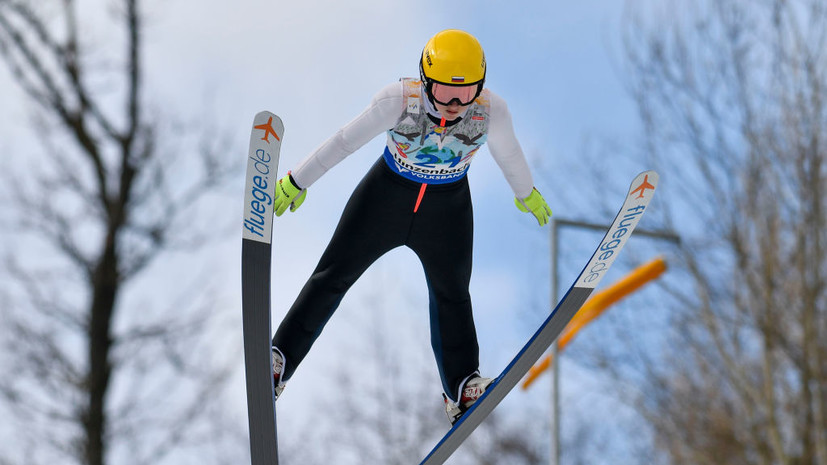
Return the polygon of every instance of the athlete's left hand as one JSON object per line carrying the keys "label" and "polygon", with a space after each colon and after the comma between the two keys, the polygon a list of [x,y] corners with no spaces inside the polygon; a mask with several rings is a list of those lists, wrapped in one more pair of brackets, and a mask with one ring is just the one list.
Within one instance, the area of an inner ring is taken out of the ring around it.
{"label": "athlete's left hand", "polygon": [[275,215],[280,216],[289,208],[291,212],[295,212],[302,204],[306,198],[307,190],[299,187],[295,182],[290,172],[278,181],[275,191],[275,198],[273,203]]}
{"label": "athlete's left hand", "polygon": [[529,196],[523,199],[515,198],[515,204],[520,211],[533,214],[541,227],[548,223],[552,213],[550,208],[538,190],[534,188]]}

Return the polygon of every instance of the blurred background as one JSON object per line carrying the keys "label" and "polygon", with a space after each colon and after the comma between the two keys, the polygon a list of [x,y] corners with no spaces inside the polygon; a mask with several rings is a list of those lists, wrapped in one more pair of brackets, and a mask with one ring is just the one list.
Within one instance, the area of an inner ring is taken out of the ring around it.
{"label": "blurred background", "polygon": [[[603,283],[611,283],[658,255],[670,266],[658,280],[623,300],[583,330],[560,357],[560,464],[827,464],[827,58],[827,5],[821,0],[651,0],[558,2],[428,1],[405,5],[377,0],[296,2],[160,0],[0,0],[0,444],[0,464],[237,464],[249,461],[240,310],[240,226],[246,152],[253,115],[267,108],[286,123],[279,170],[284,173],[365,108],[376,91],[401,77],[417,77],[420,51],[429,37],[446,27],[468,30],[481,41],[488,61],[487,86],[506,99],[535,179],[557,218],[600,224],[611,222],[632,177],[648,168],[660,172],[659,190],[640,228],[675,233],[680,244],[636,235]],[[428,335],[427,289],[415,254],[398,248],[379,260],[354,286],[279,400],[280,453],[284,464],[416,464],[448,429]],[[552,309],[549,230],[513,207],[513,193],[484,147],[469,173],[475,208],[475,251],[472,290],[484,376],[497,376]],[[274,220],[273,324],[277,325],[319,259],[351,191],[383,150],[381,135],[314,183],[301,210]],[[551,377],[545,372],[528,390],[514,390],[448,464],[558,463],[551,447]],[[559,296],[573,282],[602,236],[588,229],[559,229]]]}

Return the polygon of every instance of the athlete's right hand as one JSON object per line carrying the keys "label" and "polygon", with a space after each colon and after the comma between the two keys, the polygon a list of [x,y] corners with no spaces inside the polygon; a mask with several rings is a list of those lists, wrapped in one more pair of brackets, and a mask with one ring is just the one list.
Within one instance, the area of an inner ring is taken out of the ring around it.
{"label": "athlete's right hand", "polygon": [[520,211],[533,214],[541,227],[548,224],[552,211],[542,196],[536,188],[534,188],[529,196],[523,199],[515,198],[515,204]]}
{"label": "athlete's right hand", "polygon": [[285,176],[280,179],[277,183],[274,202],[274,211],[276,216],[281,216],[290,206],[290,211],[295,212],[301,206],[305,199],[307,191],[297,186],[289,171]]}

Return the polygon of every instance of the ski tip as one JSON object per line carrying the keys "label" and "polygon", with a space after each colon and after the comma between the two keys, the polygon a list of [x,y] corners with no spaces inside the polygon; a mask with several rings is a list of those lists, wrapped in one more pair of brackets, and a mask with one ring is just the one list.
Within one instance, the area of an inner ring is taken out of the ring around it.
{"label": "ski tip", "polygon": [[257,121],[262,120],[266,120],[265,121],[271,117],[279,121],[281,121],[281,119],[275,114],[271,112],[266,110],[263,110],[255,114],[255,120]]}
{"label": "ski tip", "polygon": [[284,132],[284,126],[282,120],[276,115],[268,111],[261,111],[255,115],[251,137],[251,153],[254,147],[272,147],[280,143]]}
{"label": "ski tip", "polygon": [[280,133],[284,131],[284,126],[282,121],[279,116],[271,112],[265,110],[257,113],[254,118],[254,127],[262,127],[269,126]]}
{"label": "ski tip", "polygon": [[275,189],[281,143],[284,133],[284,127],[279,117],[267,111],[263,111],[256,114],[252,127],[247,158],[246,183],[243,238],[270,244],[272,232],[272,206],[275,195]]}
{"label": "ski tip", "polygon": [[654,192],[658,184],[659,176],[657,172],[653,170],[648,170],[641,173],[635,177],[630,186],[628,196],[631,197],[633,196],[638,199],[649,198]]}

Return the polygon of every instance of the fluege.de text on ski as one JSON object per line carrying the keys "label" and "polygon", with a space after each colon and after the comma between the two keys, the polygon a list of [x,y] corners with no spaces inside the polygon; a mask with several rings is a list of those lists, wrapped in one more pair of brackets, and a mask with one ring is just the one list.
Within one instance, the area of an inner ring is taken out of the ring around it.
{"label": "fluege.de text on ski", "polygon": [[619,247],[625,240],[624,238],[637,223],[647,206],[639,205],[626,209],[622,220],[617,224],[616,228],[608,232],[599,248],[595,258],[588,266],[588,268],[582,279],[582,283],[587,284],[591,283],[600,278],[602,273],[606,271],[615,257],[615,249]]}
{"label": "fluege.de text on ski", "polygon": [[272,209],[273,198],[268,192],[269,188],[270,164],[272,160],[271,154],[262,149],[255,150],[255,157],[250,157],[256,170],[260,174],[253,177],[251,191],[247,194],[251,195],[244,217],[244,228],[259,237],[264,238],[265,214],[269,213]]}

